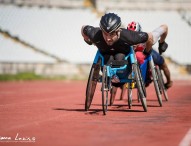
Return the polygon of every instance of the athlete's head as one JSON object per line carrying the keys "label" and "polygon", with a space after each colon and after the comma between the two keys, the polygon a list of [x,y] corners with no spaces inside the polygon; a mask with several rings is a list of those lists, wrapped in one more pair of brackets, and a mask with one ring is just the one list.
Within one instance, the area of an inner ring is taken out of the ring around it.
{"label": "athlete's head", "polygon": [[121,18],[115,14],[113,13],[108,13],[103,16],[102,17],[100,21],[100,28],[104,31],[108,33],[112,33],[114,31],[118,30],[121,25]]}
{"label": "athlete's head", "polygon": [[103,36],[105,40],[108,45],[112,45],[113,43],[117,41],[119,29],[121,25],[121,18],[115,14],[113,13],[108,13],[103,16],[102,17],[100,21],[100,27],[102,31],[103,35]]}
{"label": "athlete's head", "polygon": [[142,27],[141,26],[138,22],[133,21],[129,23],[127,27],[128,31],[129,30],[140,32],[142,31]]}

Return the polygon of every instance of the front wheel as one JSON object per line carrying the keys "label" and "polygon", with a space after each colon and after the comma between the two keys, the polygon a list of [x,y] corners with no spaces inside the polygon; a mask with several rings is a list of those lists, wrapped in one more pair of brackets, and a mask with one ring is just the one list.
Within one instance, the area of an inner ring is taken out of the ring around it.
{"label": "front wheel", "polygon": [[88,111],[91,105],[93,98],[97,83],[99,78],[100,64],[93,64],[90,71],[89,78],[87,83],[86,92],[85,107],[85,111]]}

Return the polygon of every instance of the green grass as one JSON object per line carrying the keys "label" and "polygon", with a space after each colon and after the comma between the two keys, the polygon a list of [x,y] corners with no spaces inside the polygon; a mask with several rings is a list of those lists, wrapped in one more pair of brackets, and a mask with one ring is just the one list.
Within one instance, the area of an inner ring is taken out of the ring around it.
{"label": "green grass", "polygon": [[39,75],[34,74],[36,73],[28,72],[21,72],[23,73],[14,74],[16,75],[8,74],[0,74],[0,81],[25,81],[40,80],[86,80],[83,78],[81,78],[75,75],[71,77],[61,76],[47,77]]}
{"label": "green grass", "polygon": [[26,80],[38,80],[43,79],[45,78],[39,75],[37,75],[33,73],[27,72],[22,72],[24,73],[19,73],[14,75],[10,74],[1,74],[0,77],[0,81],[11,81]]}

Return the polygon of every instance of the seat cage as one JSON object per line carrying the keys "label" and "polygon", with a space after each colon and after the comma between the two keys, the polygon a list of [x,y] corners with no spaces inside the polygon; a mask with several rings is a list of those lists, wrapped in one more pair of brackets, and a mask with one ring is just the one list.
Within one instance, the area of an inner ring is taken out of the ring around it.
{"label": "seat cage", "polygon": [[[111,78],[113,75],[117,75],[119,78],[121,83],[132,82],[132,81],[134,78],[134,73],[132,71],[132,64],[137,64],[137,60],[135,56],[135,53],[133,47],[130,47],[130,52],[126,55],[124,60],[120,61],[118,61],[114,60],[110,62],[107,66],[107,76]],[[98,50],[94,59],[93,63],[96,64],[100,58],[101,60],[101,65],[103,68],[104,64],[104,58],[102,54],[101,54],[99,50]]]}

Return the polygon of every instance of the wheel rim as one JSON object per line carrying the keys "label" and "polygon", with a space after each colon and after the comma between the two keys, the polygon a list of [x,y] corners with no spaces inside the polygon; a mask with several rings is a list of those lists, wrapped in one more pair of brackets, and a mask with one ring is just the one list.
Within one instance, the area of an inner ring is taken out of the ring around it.
{"label": "wheel rim", "polygon": [[155,90],[159,104],[161,107],[162,105],[162,100],[161,93],[159,87],[160,86],[159,83],[159,78],[157,73],[156,72],[155,67],[153,70],[152,68],[152,73],[153,79]]}
{"label": "wheel rim", "polygon": [[97,83],[99,76],[100,65],[99,63],[97,64],[93,64],[91,70],[90,69],[90,74],[88,80],[87,86],[86,89],[86,93],[85,106],[85,110],[88,111],[91,105],[95,91]]}
{"label": "wheel rim", "polygon": [[102,104],[103,114],[106,115],[108,104],[108,100],[109,88],[108,84],[107,69],[105,65],[103,68],[102,83]]}
{"label": "wheel rim", "polygon": [[167,90],[164,85],[164,81],[161,70],[158,68],[157,69],[159,80],[160,87],[162,91],[162,93],[166,101],[168,101],[168,97]]}
{"label": "wheel rim", "polygon": [[133,69],[135,73],[135,77],[138,91],[137,94],[138,92],[138,98],[139,96],[144,110],[146,113],[147,111],[147,107],[146,96],[145,98],[144,93],[143,89],[144,91],[143,87],[144,83],[140,83],[143,82],[141,74],[140,69],[137,64],[133,64]]}

